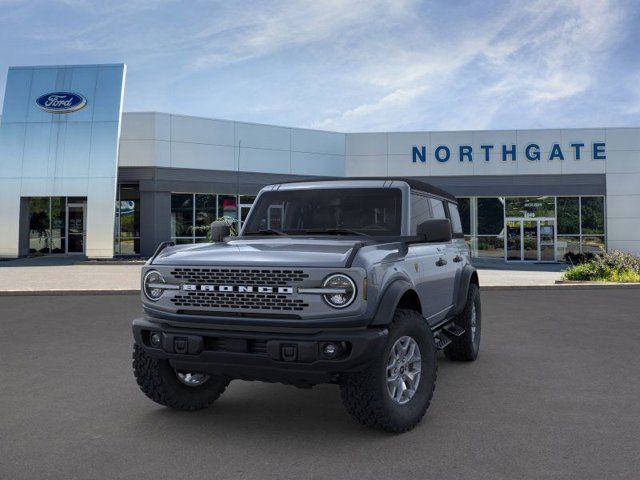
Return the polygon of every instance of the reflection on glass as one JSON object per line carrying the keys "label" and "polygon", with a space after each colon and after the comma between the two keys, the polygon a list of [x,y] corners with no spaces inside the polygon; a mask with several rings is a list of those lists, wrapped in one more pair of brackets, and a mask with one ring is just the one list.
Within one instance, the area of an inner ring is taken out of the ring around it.
{"label": "reflection on glass", "polygon": [[118,211],[120,219],[120,236],[129,238],[140,237],[140,215],[139,192],[137,185],[120,185],[120,198]]}
{"label": "reflection on glass", "polygon": [[133,255],[139,252],[139,240],[135,239],[125,238],[121,238],[119,248],[120,248],[119,253],[125,255]]}
{"label": "reflection on glass", "polygon": [[578,197],[557,197],[557,209],[558,231],[559,234],[567,235],[580,234],[579,209],[579,201]]}
{"label": "reflection on glass", "polygon": [[30,217],[29,232],[30,253],[49,253],[50,235],[50,199],[47,197],[34,197],[29,200]]}
{"label": "reflection on glass", "polygon": [[580,236],[557,236],[557,247],[558,259],[563,259],[566,254],[570,252],[576,254],[580,252]]}
{"label": "reflection on glass", "polygon": [[[66,245],[66,239],[58,236],[57,234],[54,234],[51,240],[51,253],[56,254],[56,253],[61,254],[66,253],[65,247]],[[79,251],[82,252],[82,250]]]}
{"label": "reflection on glass", "polygon": [[225,195],[221,195],[218,197],[220,212],[220,216],[224,217],[230,221],[237,220],[238,216],[237,211],[237,205],[236,196]]}
{"label": "reflection on glass", "polygon": [[581,197],[582,234],[604,234],[604,197]]}
{"label": "reflection on glass", "polygon": [[134,184],[120,184],[118,187],[118,198],[116,202],[115,216],[114,243],[114,250],[115,254],[132,255],[139,254],[140,222],[140,194],[138,185]]}
{"label": "reflection on glass", "polygon": [[602,253],[605,249],[605,242],[604,237],[600,236],[582,236],[582,249],[583,253]]}
{"label": "reflection on glass", "polygon": [[171,194],[171,235],[174,237],[188,237],[192,236],[193,218],[193,194]]}
{"label": "reflection on glass", "polygon": [[523,235],[522,239],[523,247],[523,260],[533,261],[538,260],[538,246],[537,221],[523,221]]}
{"label": "reflection on glass", "polygon": [[[197,227],[209,227],[211,223],[217,219],[218,215],[217,208],[216,195],[204,194],[196,194],[196,208],[195,215]],[[199,235],[198,230],[195,235]]]}
{"label": "reflection on glass", "polygon": [[504,242],[502,236],[477,236],[477,254],[479,257],[500,258],[504,258]]}
{"label": "reflection on glass", "polygon": [[521,221],[516,220],[507,221],[506,227],[507,245],[506,260],[514,260],[518,261],[522,259],[522,240]]}
{"label": "reflection on glass", "polygon": [[68,205],[68,234],[67,238],[68,250],[69,253],[84,253],[84,207],[80,205]]}
{"label": "reflection on glass", "polygon": [[471,221],[470,198],[458,198],[458,207],[461,221],[464,235],[471,235]]}
{"label": "reflection on glass", "polygon": [[500,235],[504,226],[504,213],[503,198],[477,198],[478,232],[479,235]]}
{"label": "reflection on glass", "polygon": [[542,220],[539,222],[540,236],[539,240],[540,244],[540,261],[554,261],[555,259],[554,239],[555,235],[555,229],[554,222],[550,220]]}
{"label": "reflection on glass", "polygon": [[555,212],[554,197],[541,196],[539,197],[507,197],[505,201],[506,217],[512,217],[534,218],[545,217],[555,217]]}
{"label": "reflection on glass", "polygon": [[31,237],[29,240],[29,247],[30,253],[36,253],[49,254],[49,238],[46,236],[42,237]]}

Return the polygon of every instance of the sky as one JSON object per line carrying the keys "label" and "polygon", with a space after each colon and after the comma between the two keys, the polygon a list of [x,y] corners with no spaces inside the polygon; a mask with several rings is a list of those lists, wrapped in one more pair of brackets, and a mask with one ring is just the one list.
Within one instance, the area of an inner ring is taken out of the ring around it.
{"label": "sky", "polygon": [[4,92],[8,66],[123,62],[128,64],[124,111],[153,111],[347,132],[640,126],[640,0],[481,0],[475,1],[435,0],[195,1],[0,0],[0,92]]}

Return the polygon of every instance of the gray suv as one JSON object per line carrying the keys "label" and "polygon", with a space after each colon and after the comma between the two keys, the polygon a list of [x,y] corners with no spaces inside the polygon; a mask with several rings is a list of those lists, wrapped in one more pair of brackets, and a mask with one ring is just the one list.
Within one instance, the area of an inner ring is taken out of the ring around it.
{"label": "gray suv", "polygon": [[475,361],[479,351],[481,312],[478,275],[470,263],[455,197],[446,192],[414,179],[388,178],[348,179],[280,183],[261,189],[239,235],[231,238],[226,222],[214,222],[211,227],[212,243],[189,245],[162,244],[142,270],[142,300],[145,315],[133,321],[135,378],[143,392],[157,403],[181,410],[204,409],[220,396],[232,379],[278,382],[304,387],[325,383],[338,383],[345,408],[357,422],[392,432],[404,432],[414,427],[427,411],[435,386],[438,349],[450,360]]}

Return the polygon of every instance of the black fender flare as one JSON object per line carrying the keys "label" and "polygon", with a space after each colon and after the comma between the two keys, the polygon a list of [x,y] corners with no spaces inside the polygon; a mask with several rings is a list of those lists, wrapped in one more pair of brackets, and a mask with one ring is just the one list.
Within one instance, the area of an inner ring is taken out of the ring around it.
{"label": "black fender flare", "polygon": [[403,295],[409,290],[415,290],[412,284],[408,281],[402,278],[397,279],[392,281],[381,296],[376,313],[371,323],[371,325],[381,326],[388,325],[392,322],[395,311]]}
{"label": "black fender flare", "polygon": [[477,270],[471,265],[467,264],[464,267],[459,277],[456,288],[456,292],[454,308],[454,313],[458,314],[463,311],[466,303],[470,283],[475,283],[479,285]]}

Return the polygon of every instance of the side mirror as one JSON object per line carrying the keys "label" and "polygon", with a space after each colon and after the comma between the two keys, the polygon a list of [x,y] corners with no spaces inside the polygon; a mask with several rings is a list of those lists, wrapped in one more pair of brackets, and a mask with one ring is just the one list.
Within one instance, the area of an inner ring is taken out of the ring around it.
{"label": "side mirror", "polygon": [[451,241],[452,235],[451,223],[449,219],[430,219],[418,224],[416,233],[419,238],[424,238],[426,242],[434,242],[443,243]]}
{"label": "side mirror", "polygon": [[211,225],[210,233],[212,242],[222,242],[224,238],[230,235],[230,228],[228,224],[224,221],[213,221]]}

